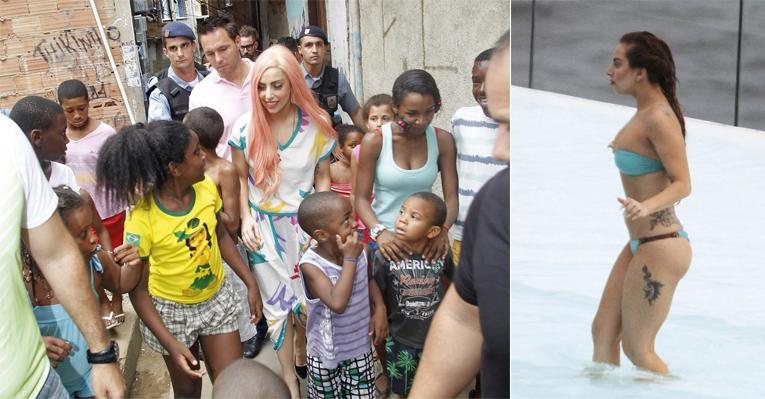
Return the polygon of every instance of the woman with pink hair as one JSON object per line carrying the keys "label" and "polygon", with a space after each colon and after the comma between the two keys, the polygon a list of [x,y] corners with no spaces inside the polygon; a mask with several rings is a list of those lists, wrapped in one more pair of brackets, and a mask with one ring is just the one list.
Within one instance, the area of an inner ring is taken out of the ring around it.
{"label": "woman with pink hair", "polygon": [[298,271],[299,260],[310,239],[298,226],[297,211],[302,200],[312,191],[328,191],[330,187],[329,157],[335,146],[336,135],[326,114],[316,103],[300,72],[300,68],[293,54],[283,46],[273,46],[264,51],[258,58],[253,71],[252,98],[252,111],[244,114],[233,125],[229,143],[232,147],[232,159],[240,178],[241,223],[242,238],[248,250],[248,256],[261,290],[264,314],[268,321],[271,338],[282,367],[282,374],[294,398],[299,398],[299,386],[294,369],[292,317],[301,315],[305,297]]}

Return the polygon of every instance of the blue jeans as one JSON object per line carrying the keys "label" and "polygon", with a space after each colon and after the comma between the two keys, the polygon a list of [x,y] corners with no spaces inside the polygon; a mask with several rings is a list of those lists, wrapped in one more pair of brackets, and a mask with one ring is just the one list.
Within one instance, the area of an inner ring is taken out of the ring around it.
{"label": "blue jeans", "polygon": [[39,399],[69,399],[69,395],[66,390],[60,379],[59,375],[56,371],[49,367],[48,375],[43,386],[41,390],[36,397]]}

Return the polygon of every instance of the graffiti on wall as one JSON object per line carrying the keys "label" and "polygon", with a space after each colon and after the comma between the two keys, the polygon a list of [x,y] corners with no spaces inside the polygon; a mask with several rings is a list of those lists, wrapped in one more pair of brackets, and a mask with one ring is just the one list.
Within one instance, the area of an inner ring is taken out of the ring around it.
{"label": "graffiti on wall", "polygon": [[[96,28],[88,28],[74,31],[66,30],[52,37],[46,37],[39,41],[35,47],[32,55],[42,57],[47,63],[58,62],[73,58],[102,49],[102,45]],[[119,41],[120,37],[120,31],[114,26],[110,26],[105,29],[107,38],[112,41]]]}
{"label": "graffiti on wall", "polygon": [[87,85],[89,93],[89,98],[91,101],[96,99],[107,98],[107,94],[104,82],[98,82],[94,84],[89,84]]}
{"label": "graffiti on wall", "polygon": [[[78,79],[86,85],[93,115],[117,128],[129,124],[129,117],[122,112],[122,102],[117,91],[113,86],[114,73],[110,66],[107,56],[96,27],[82,29],[66,30],[46,36],[38,41],[32,52],[32,56],[41,58],[49,65],[51,72],[55,74],[54,70],[67,69]],[[108,41],[122,44],[120,30],[115,26],[109,26],[104,29]]]}

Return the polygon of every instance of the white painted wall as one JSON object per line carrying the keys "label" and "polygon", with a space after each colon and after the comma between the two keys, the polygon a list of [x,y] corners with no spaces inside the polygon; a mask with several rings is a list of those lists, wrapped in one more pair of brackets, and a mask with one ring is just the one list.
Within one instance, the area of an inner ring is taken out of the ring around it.
{"label": "white painted wall", "polygon": [[[449,119],[459,107],[476,105],[471,93],[471,71],[474,58],[482,51],[491,47],[501,34],[510,28],[510,2],[506,0],[346,0],[360,2],[360,36],[362,48],[362,59],[364,98],[360,102],[377,93],[390,93],[395,78],[405,70],[416,68],[425,69],[433,75],[439,87],[443,101],[443,108],[436,118],[435,123],[438,127],[449,128]],[[327,0],[330,4],[336,0]]]}

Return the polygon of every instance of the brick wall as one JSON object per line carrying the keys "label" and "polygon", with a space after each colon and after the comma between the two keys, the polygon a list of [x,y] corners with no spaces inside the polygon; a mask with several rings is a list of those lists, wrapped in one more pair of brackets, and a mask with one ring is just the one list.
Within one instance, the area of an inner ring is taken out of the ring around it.
{"label": "brick wall", "polygon": [[[59,83],[68,79],[80,79],[89,89],[91,116],[118,128],[131,123],[106,52],[98,33],[94,15],[87,0],[2,0],[0,7],[0,108],[11,108],[18,99],[30,95],[38,95],[57,101],[56,90]],[[135,43],[132,35],[127,34],[124,25],[122,31],[114,24],[130,24],[132,31],[132,21],[129,15],[122,17],[116,14],[115,2],[122,0],[95,0],[108,39],[108,43],[123,81],[127,85],[125,71],[122,65],[122,45]],[[128,17],[127,22],[121,20]]]}

